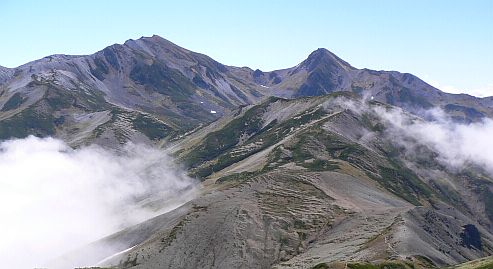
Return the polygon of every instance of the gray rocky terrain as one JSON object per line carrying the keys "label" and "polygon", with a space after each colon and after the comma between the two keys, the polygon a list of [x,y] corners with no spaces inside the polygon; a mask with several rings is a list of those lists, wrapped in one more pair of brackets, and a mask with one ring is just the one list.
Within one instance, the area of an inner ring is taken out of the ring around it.
{"label": "gray rocky terrain", "polygon": [[[170,152],[191,167],[190,172],[203,179],[202,195],[178,209],[104,239],[93,246],[117,246],[112,256],[100,252],[94,258],[94,264],[127,268],[311,268],[321,264],[367,262],[403,261],[421,268],[451,265],[489,255],[493,249],[492,223],[482,189],[475,189],[474,185],[493,186],[492,180],[470,175],[467,182],[463,181],[464,174],[444,171],[440,176],[430,176],[440,163],[425,163],[410,159],[402,152],[392,153],[393,141],[381,134],[362,139],[363,134],[384,132],[385,126],[375,128],[381,123],[375,114],[360,115],[340,104],[361,100],[352,94],[332,95],[290,100],[274,98],[209,126],[205,135],[198,132],[169,148]],[[220,146],[228,142],[214,137],[237,137],[227,149]],[[240,128],[230,128],[231,124],[235,126],[248,126],[247,132]],[[228,132],[237,130],[244,132],[237,136]],[[377,102],[370,102],[368,106],[384,106]],[[258,122],[256,128],[244,122]],[[442,181],[443,176],[448,179],[448,186]],[[469,233],[478,237],[471,241]],[[413,162],[413,166],[404,163]]]}
{"label": "gray rocky terrain", "polygon": [[458,121],[473,122],[493,115],[493,100],[489,98],[479,98],[462,94],[456,95],[442,92],[410,74],[354,68],[325,49],[317,49],[303,62],[292,68],[267,72],[223,65],[207,56],[184,49],[158,36],[152,36],[113,45],[91,55],[83,56],[53,55],[11,69],[0,66],[0,138],[23,137],[31,135],[60,137],[70,142],[72,146],[95,143],[111,147],[126,141],[138,141],[144,143],[163,142],[176,139],[184,134],[206,125],[232,112],[240,106],[256,104],[270,96],[292,98],[323,95],[338,91],[349,91],[367,97],[373,96],[374,100],[402,107],[410,112],[418,114],[424,109],[439,107],[443,109]]}
{"label": "gray rocky terrain", "polygon": [[29,135],[58,137],[74,147],[95,143],[115,150],[127,142],[142,143],[165,149],[191,176],[201,180],[200,196],[176,209],[109,236],[71,253],[64,253],[53,265],[62,268],[78,262],[103,267],[134,268],[322,268],[360,263],[381,264],[395,261],[397,268],[430,268],[452,265],[493,254],[493,180],[483,168],[472,165],[453,170],[441,162],[435,149],[421,141],[411,141],[418,154],[410,154],[389,132],[392,126],[375,111],[398,110],[414,121],[428,122],[425,110],[439,107],[455,122],[467,123],[478,122],[493,115],[493,99],[444,93],[412,75],[397,72],[356,69],[325,49],[317,49],[306,60],[294,67],[270,72],[222,65],[207,56],[184,49],[158,36],[153,36],[110,46],[92,55],[84,56],[53,55],[12,69],[0,67],[0,139],[21,138]]}

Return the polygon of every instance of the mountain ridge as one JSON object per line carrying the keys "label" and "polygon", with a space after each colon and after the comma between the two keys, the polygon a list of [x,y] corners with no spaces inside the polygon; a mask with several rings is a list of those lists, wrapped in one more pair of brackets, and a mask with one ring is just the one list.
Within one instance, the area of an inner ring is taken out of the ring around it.
{"label": "mountain ridge", "polygon": [[[133,46],[129,44],[137,43],[139,41],[152,40],[160,42],[168,45],[174,47],[184,50],[190,53],[202,55],[208,57],[206,54],[192,51],[182,47],[158,35],[154,34],[154,35],[147,37],[143,36],[137,39],[129,39],[122,43],[124,44],[115,43],[95,52],[91,54],[81,54],[77,55],[61,54],[54,54],[46,56],[42,58],[25,63],[20,65],[16,67],[6,67],[0,66],[0,70],[12,70],[27,66],[45,59],[61,57],[72,58],[83,57],[93,55],[101,52],[108,48],[124,46],[125,45],[131,47]],[[277,69],[270,71],[265,72],[268,73],[285,70],[298,67],[311,58],[311,56],[314,56],[323,52],[344,65],[352,69],[358,69],[353,67],[348,63],[340,58],[335,54],[326,48],[317,48],[310,53],[305,60],[296,65],[292,67],[288,67],[280,69]],[[365,67],[357,70],[380,72],[401,72],[393,70],[374,70]],[[489,98],[493,98],[493,96],[478,97],[465,93],[446,93],[453,95],[464,95],[474,97],[480,99]],[[223,65],[230,67],[240,69],[246,68],[252,70],[254,70],[247,66],[239,67],[232,65]],[[418,78],[410,73],[400,73],[405,75],[411,75]]]}
{"label": "mountain ridge", "polygon": [[[259,104],[242,108],[235,116],[222,119],[188,136],[168,150],[198,178],[204,179],[202,193],[199,197],[177,209],[103,239],[77,253],[87,253],[106,244],[118,247],[114,252],[124,252],[105,261],[107,266],[118,265],[123,268],[201,267],[210,268],[311,268],[321,264],[370,262],[374,264],[389,263],[403,263],[410,267],[394,268],[435,268],[491,255],[493,247],[493,222],[486,197],[493,187],[492,178],[471,166],[460,172],[449,171],[435,156],[438,152],[417,140],[420,155],[409,155],[395,143],[393,135],[385,135],[393,123],[383,121],[376,112],[382,109],[399,109],[379,102],[366,100],[351,92],[336,92],[329,95],[291,99],[272,97]],[[101,253],[94,260],[102,260],[106,254]],[[406,114],[416,120],[425,120]]]}
{"label": "mountain ridge", "polygon": [[[67,55],[59,54],[45,57],[12,69],[0,68],[0,120],[0,138],[23,137],[30,132],[41,136],[54,135],[74,141],[73,146],[94,142],[109,145],[131,140],[150,143],[154,140],[169,140],[214,121],[241,106],[255,104],[271,96],[286,98],[297,98],[305,96],[317,96],[339,91],[348,91],[386,103],[402,107],[410,112],[418,114],[432,107],[440,107],[458,121],[469,122],[478,121],[487,116],[493,117],[493,98],[477,98],[466,95],[457,95],[444,93],[412,75],[393,71],[377,71],[355,68],[326,49],[321,48],[314,51],[303,61],[294,67],[266,72],[245,67],[226,66],[205,55],[185,49],[161,37],[154,35],[109,46],[91,55]],[[104,132],[135,121],[136,117],[150,117],[158,131],[167,129],[166,135],[154,136],[155,130],[137,130],[134,125],[130,133],[124,130]],[[73,113],[99,113],[104,111],[113,117],[96,117],[98,121],[81,124],[73,117]],[[51,111],[44,116],[45,125],[31,126],[23,119],[36,117],[28,110]],[[85,131],[85,138],[70,131],[87,125],[92,126]],[[89,98],[100,105],[94,106],[78,106]]]}
{"label": "mountain ridge", "polygon": [[[0,140],[26,137],[30,135],[58,137],[74,148],[97,144],[117,151],[125,143],[147,144],[165,150],[201,184],[200,195],[176,209],[123,230],[66,255],[58,261],[67,266],[80,263],[123,268],[298,268],[328,266],[332,264],[366,262],[377,264],[397,264],[395,268],[433,268],[451,265],[493,254],[493,179],[482,166],[467,163],[457,169],[448,169],[439,149],[404,130],[395,130],[394,122],[384,117],[388,113],[396,113],[407,122],[434,122],[426,114],[431,109],[443,111],[446,118],[465,126],[493,117],[493,97],[482,98],[444,93],[411,74],[355,68],[326,49],[317,49],[297,66],[268,72],[224,65],[205,55],[186,49],[155,35],[109,46],[93,54],[80,56],[52,55],[12,69],[0,68]],[[139,206],[156,209],[157,203],[143,201]]]}
{"label": "mountain ridge", "polygon": [[[245,67],[237,67],[224,65],[206,55],[185,49],[157,35],[134,40],[130,39],[122,44],[114,44],[90,55],[69,55],[57,54],[33,61],[12,69],[0,67],[0,139],[15,137],[24,137],[29,133],[45,136],[50,135],[68,138],[74,142],[73,146],[95,142],[108,145],[116,145],[124,141],[133,140],[148,143],[171,140],[220,118],[241,106],[256,104],[270,96],[286,98],[297,98],[305,96],[318,96],[340,91],[348,91],[382,102],[401,107],[410,112],[419,115],[432,107],[439,107],[459,122],[476,122],[486,117],[493,117],[493,97],[478,98],[467,95],[444,93],[411,74],[388,71],[378,71],[355,68],[326,49],[320,48],[314,51],[303,61],[294,67],[266,72]],[[150,117],[154,124],[151,130],[137,130],[134,125],[130,133],[124,130],[104,132],[109,129],[135,121],[136,117]],[[74,113],[99,113],[104,111],[108,115],[94,122],[88,121],[82,125],[73,117]],[[49,111],[42,120],[46,124],[31,126],[25,119],[34,117],[30,111]],[[89,125],[85,137],[70,131]],[[165,135],[148,135],[156,130],[168,129]],[[99,105],[93,106],[87,105],[81,106],[88,98]]]}

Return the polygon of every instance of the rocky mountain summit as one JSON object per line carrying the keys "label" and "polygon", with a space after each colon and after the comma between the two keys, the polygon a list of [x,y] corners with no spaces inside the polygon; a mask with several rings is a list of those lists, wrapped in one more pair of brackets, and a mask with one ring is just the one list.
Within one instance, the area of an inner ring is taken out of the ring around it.
{"label": "rocky mountain summit", "polygon": [[184,49],[158,36],[151,36],[110,46],[92,55],[84,56],[53,55],[12,69],[0,67],[0,138],[24,137],[30,134],[61,137],[74,146],[92,143],[115,145],[129,140],[147,143],[172,140],[195,129],[206,125],[241,106],[255,104],[270,96],[293,98],[308,96],[318,96],[339,91],[348,91],[367,96],[372,96],[375,100],[402,107],[413,113],[419,114],[425,108],[440,107],[455,117],[458,121],[471,122],[493,114],[493,98],[478,98],[462,94],[458,95],[444,93],[434,88],[411,74],[363,69],[356,69],[325,49],[319,49],[310,54],[306,60],[292,68],[267,72],[223,65],[207,56]]}
{"label": "rocky mountain summit", "polygon": [[407,122],[428,122],[430,110],[439,109],[453,122],[464,124],[479,122],[493,116],[493,99],[444,93],[412,75],[391,71],[377,71],[355,68],[325,49],[317,49],[296,67],[268,72],[224,65],[207,56],[184,49],[158,36],[152,36],[113,45],[89,56],[54,55],[11,69],[0,67],[0,139],[21,138],[30,135],[59,137],[73,147],[95,143],[114,150],[126,142],[142,143],[164,148],[194,177],[202,181],[201,196],[174,210],[121,231],[61,257],[53,266],[63,268],[80,263],[104,267],[133,268],[433,268],[453,265],[493,254],[493,178],[483,167],[469,163],[453,169],[442,160],[438,149],[416,137],[395,130],[394,123],[384,116],[395,112]]}

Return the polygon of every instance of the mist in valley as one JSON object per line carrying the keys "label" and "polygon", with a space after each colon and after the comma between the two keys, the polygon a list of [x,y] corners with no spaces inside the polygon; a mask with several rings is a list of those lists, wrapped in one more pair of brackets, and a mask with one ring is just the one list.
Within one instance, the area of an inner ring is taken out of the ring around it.
{"label": "mist in valley", "polygon": [[[2,218],[0,226],[0,258],[4,268],[25,268],[42,267],[52,260],[68,252],[125,228],[173,209],[192,199],[197,192],[196,181],[186,176],[184,172],[176,167],[173,161],[164,151],[141,145],[128,144],[118,153],[95,146],[72,149],[62,141],[52,138],[39,138],[31,136],[24,139],[9,140],[0,143],[0,214]],[[74,264],[74,266],[89,266],[94,264]]]}

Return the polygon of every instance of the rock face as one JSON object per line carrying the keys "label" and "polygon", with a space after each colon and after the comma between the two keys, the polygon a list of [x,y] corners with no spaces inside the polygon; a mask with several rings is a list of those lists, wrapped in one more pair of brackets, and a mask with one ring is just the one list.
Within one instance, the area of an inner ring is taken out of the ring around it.
{"label": "rock face", "polygon": [[[486,116],[493,116],[493,99],[443,93],[410,74],[362,69],[356,69],[327,50],[319,49],[310,54],[306,60],[294,67],[270,72],[222,65],[207,56],[184,49],[158,36],[151,36],[110,46],[92,55],[84,56],[53,55],[12,69],[0,67],[0,139],[15,137],[24,137],[30,134],[41,136],[56,136],[64,139],[74,146],[91,143],[114,146],[129,140],[146,143],[174,140],[196,128],[209,124],[240,106],[255,104],[270,96],[293,98],[308,96],[318,96],[339,91],[348,91],[393,105],[402,107],[411,112],[419,114],[424,109],[440,107],[459,121],[468,122],[477,121]],[[145,127],[138,123],[146,121]]]}
{"label": "rock face", "polygon": [[65,255],[57,264],[92,263],[99,266],[116,266],[120,268],[304,268],[362,262],[378,263],[393,260],[404,266],[418,268],[449,265],[491,255],[493,248],[492,178],[479,167],[468,166],[459,171],[451,171],[436,158],[438,153],[417,139],[409,141],[420,154],[409,155],[386,131],[391,127],[375,111],[400,108],[414,121],[426,121],[420,117],[424,109],[440,107],[456,121],[472,122],[493,116],[493,99],[443,93],[410,74],[354,68],[325,49],[317,49],[303,62],[292,68],[267,72],[223,65],[204,55],[189,51],[157,36],[111,46],[90,56],[53,55],[13,69],[0,68],[0,139],[33,135],[58,137],[75,147],[93,142],[113,149],[128,141],[152,144],[163,147],[188,169],[189,174],[203,181],[202,195],[177,209],[105,238],[77,251]]}
{"label": "rock face", "polygon": [[[129,140],[143,142],[174,137],[180,134],[217,119],[227,111],[240,105],[253,103],[259,100],[262,96],[253,83],[230,74],[229,68],[204,55],[189,51],[157,36],[126,41],[124,45],[113,45],[90,56],[76,56],[54,55],[26,64],[14,69],[0,69],[0,138],[23,137],[32,134],[43,136],[57,136],[68,139],[75,146],[82,143],[118,144]],[[106,117],[91,117],[95,113],[105,113]],[[139,125],[143,118],[146,122],[145,126]]]}
{"label": "rock face", "polygon": [[[488,209],[473,186],[478,184],[493,187],[493,181],[473,168],[468,168],[461,174],[447,170],[436,160],[418,160],[397,148],[394,141],[384,133],[388,126],[368,109],[363,113],[348,108],[347,104],[354,101],[355,107],[389,107],[379,102],[364,103],[355,93],[337,93],[318,97],[292,99],[270,98],[260,104],[239,110],[234,117],[224,118],[188,136],[167,149],[190,168],[189,172],[204,181],[201,196],[182,207],[95,243],[118,246],[114,252],[125,251],[99,264],[124,268],[310,268],[321,264],[369,262],[378,263],[388,260],[399,260],[419,268],[450,265],[492,254],[493,245],[492,222],[488,215]],[[109,254],[102,254],[93,261],[103,260]],[[465,173],[470,175],[466,182],[462,179]],[[96,246],[89,246],[83,253]]]}
{"label": "rock face", "polygon": [[468,224],[464,226],[463,227],[463,231],[461,234],[462,244],[467,247],[470,248],[474,248],[478,250],[482,250],[482,247],[481,236],[479,231],[474,224]]}
{"label": "rock face", "polygon": [[265,85],[268,95],[290,98],[306,96],[318,96],[339,91],[350,91],[369,98],[392,105],[404,108],[408,111],[417,114],[433,107],[441,107],[459,121],[470,122],[486,116],[492,117],[492,98],[477,98],[463,94],[452,94],[444,93],[411,74],[388,71],[377,71],[366,69],[357,69],[325,49],[318,49],[312,52],[306,60],[292,68],[263,73],[259,69],[251,73],[255,82]]}

